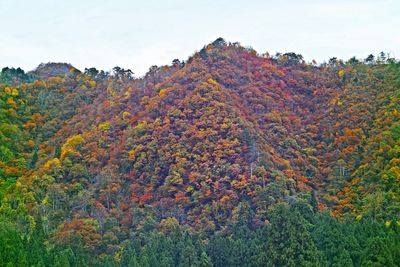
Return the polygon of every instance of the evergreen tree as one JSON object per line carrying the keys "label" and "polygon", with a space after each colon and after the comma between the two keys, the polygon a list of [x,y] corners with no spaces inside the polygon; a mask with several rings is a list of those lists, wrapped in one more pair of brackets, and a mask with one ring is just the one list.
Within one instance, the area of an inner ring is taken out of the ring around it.
{"label": "evergreen tree", "polygon": [[314,210],[314,211],[318,211],[319,210],[318,205],[318,201],[317,199],[315,190],[313,190],[311,191],[310,200],[310,204]]}
{"label": "evergreen tree", "polygon": [[310,235],[305,226],[305,221],[298,212],[292,210],[285,204],[278,204],[271,215],[270,224],[268,231],[268,235],[267,252],[268,258],[264,265],[269,266],[320,266],[320,257],[315,245]]}
{"label": "evergreen tree", "polygon": [[351,235],[345,237],[338,221],[329,216],[317,214],[316,213],[317,219],[315,220],[316,224],[312,232],[312,236],[318,249],[322,252],[324,260],[327,266],[338,266],[349,267],[354,266],[351,256],[349,252],[354,250],[359,247],[353,245],[352,240],[354,240]]}
{"label": "evergreen tree", "polygon": [[362,261],[362,266],[371,267],[385,266],[386,267],[395,267],[393,256],[392,258],[392,253],[388,244],[390,244],[390,240],[380,237],[376,237],[368,240],[366,248],[363,254]]}
{"label": "evergreen tree", "polygon": [[38,160],[38,149],[35,149],[33,153],[31,161],[29,165],[29,169],[35,168],[34,167],[35,165]]}

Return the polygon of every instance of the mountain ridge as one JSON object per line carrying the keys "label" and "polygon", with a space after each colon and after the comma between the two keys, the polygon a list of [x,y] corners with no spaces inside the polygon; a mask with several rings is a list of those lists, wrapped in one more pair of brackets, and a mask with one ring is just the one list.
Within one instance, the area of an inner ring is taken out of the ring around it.
{"label": "mountain ridge", "polygon": [[[1,78],[7,83],[1,84],[0,167],[2,208],[21,222],[20,227],[28,231],[38,222],[60,242],[69,242],[70,234],[85,230],[90,233],[83,242],[88,246],[101,247],[102,238],[111,238],[110,222],[118,229],[118,240],[125,240],[133,230],[141,229],[154,220],[163,231],[174,225],[183,225],[198,233],[225,233],[247,213],[249,227],[256,229],[269,226],[274,209],[285,203],[297,208],[296,203],[304,203],[316,211],[331,214],[337,218],[373,218],[389,225],[399,221],[397,210],[400,195],[398,162],[400,75],[400,63],[394,59],[370,58],[363,61],[352,58],[347,63],[334,58],[323,64],[306,63],[299,54],[258,55],[254,50],[219,38],[183,62],[175,59],[170,66],[152,67],[142,78],[135,78],[132,71],[116,67],[111,74],[91,68],[82,72],[65,63],[42,64],[36,72],[26,74],[22,71],[3,70]],[[24,215],[18,215],[17,210],[22,210]]]}

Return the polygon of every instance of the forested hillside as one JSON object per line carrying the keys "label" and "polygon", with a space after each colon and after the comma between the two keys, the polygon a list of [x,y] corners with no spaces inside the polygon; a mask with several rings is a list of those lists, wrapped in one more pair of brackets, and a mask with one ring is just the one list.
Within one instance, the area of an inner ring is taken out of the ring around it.
{"label": "forested hillside", "polygon": [[81,71],[66,63],[41,64],[33,71],[27,73],[21,69],[3,68],[0,74],[0,266],[390,266],[400,266],[400,63],[384,53],[364,59],[352,58],[346,61],[332,58],[326,63],[305,62],[301,55],[293,53],[271,55],[263,54],[219,38],[184,61],[174,60],[170,66],[152,66],[144,77],[136,78],[131,70],[115,67],[110,73],[90,68]]}

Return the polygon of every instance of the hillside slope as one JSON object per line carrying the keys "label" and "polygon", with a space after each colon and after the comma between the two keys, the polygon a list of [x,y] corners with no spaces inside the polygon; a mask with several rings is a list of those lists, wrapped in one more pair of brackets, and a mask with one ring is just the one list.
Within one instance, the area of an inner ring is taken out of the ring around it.
{"label": "hillside slope", "polygon": [[[91,68],[82,72],[67,64],[42,64],[36,71],[26,74],[21,70],[3,69],[0,90],[0,141],[1,210],[9,217],[19,221],[22,229],[29,232],[39,220],[47,233],[57,236],[60,241],[67,238],[70,230],[79,231],[89,224],[96,225],[97,229],[88,242],[99,242],[110,230],[123,241],[133,229],[141,228],[150,215],[158,223],[173,218],[180,224],[189,226],[198,231],[224,231],[228,225],[237,221],[242,207],[246,206],[251,216],[251,225],[258,227],[269,223],[272,208],[280,202],[292,203],[303,199],[322,212],[325,208],[335,216],[370,217],[391,223],[400,220],[399,122],[400,66],[395,60],[382,57],[361,62],[353,58],[347,62],[334,59],[323,65],[308,64],[298,54],[258,55],[254,50],[217,39],[184,62],[175,60],[171,66],[152,67],[143,78],[134,78],[129,70],[117,68],[110,74]],[[111,221],[114,226],[113,231],[107,228]]]}

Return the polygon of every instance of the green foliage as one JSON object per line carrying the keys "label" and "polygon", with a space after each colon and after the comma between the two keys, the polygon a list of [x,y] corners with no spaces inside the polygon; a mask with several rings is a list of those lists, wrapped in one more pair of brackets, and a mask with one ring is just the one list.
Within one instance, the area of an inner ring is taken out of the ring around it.
{"label": "green foliage", "polygon": [[319,266],[320,262],[318,252],[310,235],[306,228],[306,224],[300,214],[295,210],[291,210],[285,205],[277,205],[271,216],[270,225],[268,236],[267,249],[268,253],[267,266]]}

